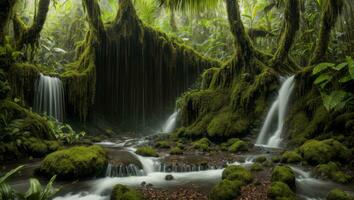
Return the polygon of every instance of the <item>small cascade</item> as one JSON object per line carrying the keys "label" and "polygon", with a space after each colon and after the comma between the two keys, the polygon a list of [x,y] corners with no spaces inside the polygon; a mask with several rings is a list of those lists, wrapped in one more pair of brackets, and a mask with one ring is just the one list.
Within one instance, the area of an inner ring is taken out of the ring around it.
{"label": "small cascade", "polygon": [[141,156],[136,154],[134,151],[130,151],[140,162],[142,164],[143,170],[145,173],[145,175],[147,175],[151,173],[159,171],[158,170],[158,168],[160,164],[158,160],[158,158],[146,157]]}
{"label": "small cascade", "polygon": [[59,121],[63,121],[64,117],[64,90],[62,82],[59,78],[55,77],[46,76],[41,74],[35,85],[34,111],[39,113],[43,113],[54,118]]}
{"label": "small cascade", "polygon": [[168,133],[172,132],[175,128],[178,115],[179,111],[176,111],[171,115],[170,116],[163,126],[162,131],[164,133]]}
{"label": "small cascade", "polygon": [[217,166],[205,164],[181,164],[183,165],[175,164],[169,164],[161,163],[160,166],[160,172],[168,173],[175,172],[182,172],[180,173],[187,172],[194,172],[210,170],[220,169],[223,167],[221,166]]}
{"label": "small cascade", "polygon": [[143,176],[144,174],[143,170],[138,167],[134,164],[125,165],[123,164],[116,165],[110,164],[108,164],[106,172],[106,177],[122,177],[139,176]]}
{"label": "small cascade", "polygon": [[[264,145],[272,147],[279,147],[280,143],[282,140],[281,136],[283,131],[284,122],[286,115],[288,103],[291,95],[294,88],[294,75],[285,80],[281,87],[277,98],[272,105],[268,113],[260,133],[257,139],[256,144],[260,145]],[[276,130],[272,133],[271,127],[273,122],[276,117],[277,121],[277,126]]]}

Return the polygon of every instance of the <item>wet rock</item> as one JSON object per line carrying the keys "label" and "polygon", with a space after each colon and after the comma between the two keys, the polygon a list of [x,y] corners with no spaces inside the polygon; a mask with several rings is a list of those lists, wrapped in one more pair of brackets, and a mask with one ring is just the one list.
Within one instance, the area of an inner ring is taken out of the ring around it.
{"label": "wet rock", "polygon": [[174,179],[173,175],[169,174],[165,176],[165,180],[169,181]]}

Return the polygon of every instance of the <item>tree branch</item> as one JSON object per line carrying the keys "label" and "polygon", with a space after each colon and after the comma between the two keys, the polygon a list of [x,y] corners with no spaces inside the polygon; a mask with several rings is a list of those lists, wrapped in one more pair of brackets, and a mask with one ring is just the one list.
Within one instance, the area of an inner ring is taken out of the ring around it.
{"label": "tree branch", "polygon": [[284,61],[287,57],[290,49],[295,39],[296,32],[299,30],[299,23],[300,19],[299,8],[299,4],[298,0],[287,0],[285,9],[284,13],[285,17],[284,30],[281,34],[280,41],[278,47],[278,48],[271,61],[271,65],[276,67],[277,66],[284,62]]}
{"label": "tree branch", "polygon": [[253,56],[254,50],[252,43],[248,35],[245,30],[243,23],[242,23],[238,0],[226,0],[226,4],[229,23],[230,24],[230,28],[235,40],[235,47],[239,56],[240,56],[246,61],[247,61]]}
{"label": "tree branch", "polygon": [[83,0],[83,5],[87,13],[87,16],[88,22],[92,32],[96,37],[96,39],[100,40],[103,36],[104,38],[106,34],[105,30],[104,25],[101,18],[101,13],[99,5],[97,1],[98,0]]}
{"label": "tree branch", "polygon": [[327,51],[329,43],[331,31],[335,24],[339,15],[340,15],[343,5],[343,1],[341,0],[327,0],[323,3],[325,3],[322,13],[320,30],[317,43],[312,57],[309,65],[313,65],[318,63],[321,62]]}

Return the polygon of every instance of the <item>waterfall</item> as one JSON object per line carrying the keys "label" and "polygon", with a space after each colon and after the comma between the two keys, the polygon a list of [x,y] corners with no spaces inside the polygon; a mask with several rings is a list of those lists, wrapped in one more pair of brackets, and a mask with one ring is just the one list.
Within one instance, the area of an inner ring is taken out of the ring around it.
{"label": "waterfall", "polygon": [[135,164],[130,164],[126,165],[122,164],[117,165],[111,164],[109,163],[106,170],[106,177],[121,177],[138,176],[142,176],[143,174],[143,170],[139,169]]}
{"label": "waterfall", "polygon": [[55,77],[46,76],[41,73],[39,79],[35,82],[34,110],[39,113],[44,113],[49,116],[53,117],[59,121],[63,121],[64,115],[64,92],[63,85],[60,79]]}
{"label": "waterfall", "polygon": [[169,133],[173,131],[176,125],[176,123],[179,111],[176,111],[171,115],[170,116],[163,126],[162,131],[164,133]]}
{"label": "waterfall", "polygon": [[[285,80],[281,87],[277,98],[272,105],[267,115],[267,116],[260,133],[257,139],[256,144],[269,146],[272,147],[279,147],[280,143],[282,140],[281,136],[283,131],[284,121],[286,116],[287,108],[288,103],[292,92],[294,87],[294,76],[291,76]],[[272,134],[270,129],[274,118],[277,118],[277,128]],[[266,137],[269,136],[271,137]]]}

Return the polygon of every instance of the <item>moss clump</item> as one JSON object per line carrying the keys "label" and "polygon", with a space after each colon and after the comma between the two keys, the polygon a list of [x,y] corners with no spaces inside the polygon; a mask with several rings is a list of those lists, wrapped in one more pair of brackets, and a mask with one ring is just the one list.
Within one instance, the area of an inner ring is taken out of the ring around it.
{"label": "moss clump", "polygon": [[156,150],[153,148],[149,146],[142,146],[144,147],[140,147],[136,150],[135,154],[136,153],[143,156],[152,157],[157,157],[159,156]]}
{"label": "moss clump", "polygon": [[348,194],[345,192],[339,189],[334,189],[332,190],[328,193],[328,194],[326,199],[329,200],[354,200],[354,197],[352,197]]}
{"label": "moss clump", "polygon": [[326,163],[332,160],[345,161],[351,158],[351,153],[344,145],[337,141],[332,139],[327,140],[320,141],[316,140],[310,140],[308,141],[299,148],[300,153],[305,160],[307,161],[311,164],[319,164]]}
{"label": "moss clump", "polygon": [[232,180],[237,180],[243,183],[244,184],[248,184],[252,182],[253,181],[253,177],[250,171],[249,171],[245,168],[241,166],[232,165],[225,168],[222,174],[222,179]]}
{"label": "moss clump", "polygon": [[252,170],[250,171],[262,171],[263,169],[263,168],[262,164],[258,163],[254,163],[252,164],[250,169]]}
{"label": "moss clump", "polygon": [[273,170],[272,172],[271,179],[272,182],[282,182],[286,184],[290,187],[294,189],[295,187],[295,177],[294,173],[290,167],[284,166],[276,166]]}
{"label": "moss clump", "polygon": [[229,151],[234,153],[242,151],[246,151],[248,150],[248,146],[247,142],[240,140],[235,141],[229,148]]}
{"label": "moss clump", "polygon": [[119,184],[115,186],[114,185],[111,196],[111,200],[142,200],[144,199],[142,193],[139,192],[135,190],[124,185]]}
{"label": "moss clump", "polygon": [[324,178],[328,178],[336,182],[344,184],[349,183],[352,179],[353,178],[349,175],[348,175],[341,171],[340,170],[337,164],[333,162],[328,162],[330,163],[317,165],[314,171],[316,172],[314,173]]}
{"label": "moss clump", "polygon": [[47,154],[52,152],[58,150],[60,146],[58,142],[56,141],[46,141],[38,139],[38,138],[31,137],[29,138],[23,138],[21,141],[21,147],[26,154],[35,157],[42,157]]}
{"label": "moss clump", "polygon": [[290,189],[288,185],[282,182],[273,182],[271,185],[270,189],[268,191],[267,195],[269,199],[279,200],[283,199],[284,200],[295,200],[295,195],[291,189]]}
{"label": "moss clump", "polygon": [[192,147],[195,149],[196,149],[204,151],[209,151],[210,149],[211,142],[210,140],[206,138],[202,138],[202,139],[196,141],[192,143]]}
{"label": "moss clump", "polygon": [[255,162],[259,163],[263,163],[268,160],[267,159],[265,156],[264,156],[258,156],[255,160]]}
{"label": "moss clump", "polygon": [[219,182],[216,186],[215,185],[209,194],[209,199],[214,200],[232,200],[237,198],[240,194],[241,186],[243,186],[243,183],[239,181],[221,180],[223,181]]}
{"label": "moss clump", "polygon": [[182,155],[183,154],[183,150],[181,148],[177,147],[173,147],[172,149],[171,147],[170,154],[173,155]]}
{"label": "moss clump", "polygon": [[293,151],[287,151],[282,154],[281,161],[285,163],[297,163],[302,161],[302,158],[297,152]]}
{"label": "moss clump", "polygon": [[154,145],[158,148],[162,148],[165,149],[170,148],[170,142],[166,141],[159,141]]}
{"label": "moss clump", "polygon": [[107,166],[108,161],[106,153],[102,147],[95,145],[87,147],[80,146],[62,150],[57,151],[50,154],[46,156],[42,162],[38,171],[39,173],[48,177],[55,175],[62,179],[74,180],[80,178],[85,178],[100,175],[103,173]]}

